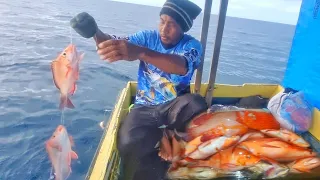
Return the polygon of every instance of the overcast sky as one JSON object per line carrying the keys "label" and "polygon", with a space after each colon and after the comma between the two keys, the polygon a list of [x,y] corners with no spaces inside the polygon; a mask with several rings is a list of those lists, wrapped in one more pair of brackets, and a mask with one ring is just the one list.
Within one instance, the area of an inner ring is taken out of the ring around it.
{"label": "overcast sky", "polygon": [[[301,0],[229,0],[227,16],[239,17],[243,18],[263,20],[265,21],[278,22],[288,24],[296,24],[298,19],[301,4]],[[138,4],[141,4],[161,7],[166,0],[112,0],[115,1],[127,2],[131,3],[134,2]],[[216,14],[218,13],[219,5],[220,0],[213,0],[213,4],[212,13]],[[204,9],[204,4],[205,0],[190,0],[198,5]]]}

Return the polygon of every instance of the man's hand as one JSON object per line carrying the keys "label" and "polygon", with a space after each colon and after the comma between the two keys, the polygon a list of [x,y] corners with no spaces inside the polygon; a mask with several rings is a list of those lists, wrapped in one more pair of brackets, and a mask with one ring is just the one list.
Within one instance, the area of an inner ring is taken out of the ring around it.
{"label": "man's hand", "polygon": [[98,44],[98,51],[97,51],[100,56],[101,60],[106,60],[110,62],[112,62],[120,60],[124,60],[133,61],[139,59],[139,57],[142,52],[142,48],[131,43],[126,40],[121,40],[111,39]]}

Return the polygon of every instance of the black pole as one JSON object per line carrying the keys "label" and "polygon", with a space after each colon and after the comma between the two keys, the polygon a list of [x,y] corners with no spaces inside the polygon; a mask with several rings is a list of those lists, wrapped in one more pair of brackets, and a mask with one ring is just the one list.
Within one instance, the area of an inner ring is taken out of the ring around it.
{"label": "black pole", "polygon": [[196,73],[195,86],[195,93],[199,94],[200,92],[202,78],[203,70],[203,66],[205,54],[206,48],[207,39],[209,27],[210,17],[211,16],[212,0],[205,0],[205,5],[203,18],[201,34],[201,42],[203,50],[201,61]]}
{"label": "black pole", "polygon": [[211,106],[212,99],[212,95],[214,87],[216,76],[217,69],[219,58],[220,51],[223,34],[226,16],[228,3],[228,0],[220,0],[220,7],[219,12],[217,29],[213,55],[212,60],[211,68],[210,72],[210,76],[208,84],[208,86],[206,94],[206,101],[209,107],[210,106]]}

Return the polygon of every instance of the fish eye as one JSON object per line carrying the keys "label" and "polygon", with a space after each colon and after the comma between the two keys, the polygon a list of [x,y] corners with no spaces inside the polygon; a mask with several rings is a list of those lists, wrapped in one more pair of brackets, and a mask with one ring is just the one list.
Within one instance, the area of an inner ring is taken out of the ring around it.
{"label": "fish eye", "polygon": [[66,56],[66,52],[65,53],[64,51],[63,56]]}

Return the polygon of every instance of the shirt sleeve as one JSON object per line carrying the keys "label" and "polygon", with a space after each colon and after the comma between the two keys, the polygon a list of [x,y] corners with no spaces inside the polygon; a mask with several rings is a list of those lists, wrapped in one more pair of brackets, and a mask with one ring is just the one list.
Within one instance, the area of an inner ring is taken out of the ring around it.
{"label": "shirt sleeve", "polygon": [[147,45],[148,38],[150,37],[151,32],[147,30],[143,30],[145,31],[139,31],[130,35],[123,37],[122,35],[122,37],[114,35],[111,35],[113,39],[125,39],[129,41],[129,42],[134,44],[137,45],[146,47]]}
{"label": "shirt sleeve", "polygon": [[151,32],[147,30],[143,30],[145,31],[139,31],[136,33],[130,35],[125,38],[129,41],[129,42],[134,44],[137,45],[145,47],[147,47],[148,43],[147,43],[150,37]]}
{"label": "shirt sleeve", "polygon": [[198,68],[201,61],[202,51],[202,47],[201,43],[197,40],[196,39],[192,39],[183,46],[183,52],[182,56],[186,59],[187,63],[187,74],[183,76],[188,76],[190,79],[192,76],[194,71]]}

